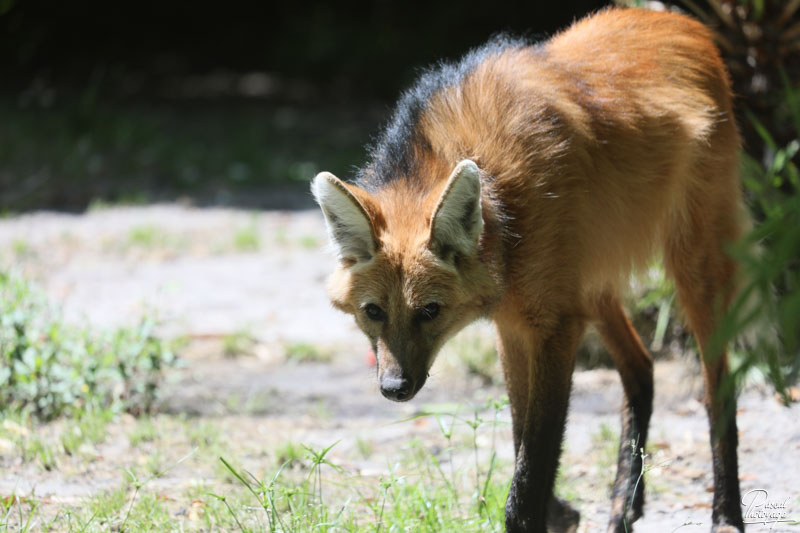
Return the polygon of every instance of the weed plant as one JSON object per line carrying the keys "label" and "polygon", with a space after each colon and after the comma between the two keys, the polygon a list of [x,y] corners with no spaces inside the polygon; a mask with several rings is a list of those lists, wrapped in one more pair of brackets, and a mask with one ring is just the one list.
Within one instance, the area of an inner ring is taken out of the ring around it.
{"label": "weed plant", "polygon": [[136,327],[99,332],[65,323],[39,290],[18,276],[0,272],[0,408],[0,412],[23,410],[46,422],[64,414],[79,418],[83,412],[94,410],[108,410],[113,413],[128,412],[136,415],[151,412],[155,405],[164,371],[176,361],[170,346],[154,334],[154,319],[145,316]]}
{"label": "weed plant", "polygon": [[773,384],[786,403],[790,401],[789,386],[795,383],[800,375],[800,259],[800,172],[795,162],[800,148],[800,91],[784,76],[784,101],[794,129],[794,139],[782,147],[752,113],[746,114],[768,148],[769,156],[762,163],[743,153],[743,182],[757,225],[742,242],[732,247],[730,252],[741,264],[740,290],[723,319],[714,339],[715,354],[745,332],[750,332],[746,339],[745,349],[736,352],[733,386],[753,371],[759,371]]}

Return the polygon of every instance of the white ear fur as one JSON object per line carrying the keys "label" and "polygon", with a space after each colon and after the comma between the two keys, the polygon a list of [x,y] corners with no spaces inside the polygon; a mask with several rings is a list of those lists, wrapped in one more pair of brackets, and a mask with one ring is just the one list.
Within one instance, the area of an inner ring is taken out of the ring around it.
{"label": "white ear fur", "polygon": [[483,222],[481,206],[481,193],[480,170],[474,162],[468,159],[460,162],[452,172],[436,207],[432,219],[429,247],[441,258],[448,259],[453,252],[469,255],[474,254],[477,250],[479,238],[483,229]]}
{"label": "white ear fur", "polygon": [[368,216],[359,201],[350,193],[342,182],[332,174],[328,172],[320,172],[312,181],[311,190],[324,215],[330,241],[334,248],[340,260],[357,262],[368,261],[372,258],[375,252],[375,246],[372,228]]}

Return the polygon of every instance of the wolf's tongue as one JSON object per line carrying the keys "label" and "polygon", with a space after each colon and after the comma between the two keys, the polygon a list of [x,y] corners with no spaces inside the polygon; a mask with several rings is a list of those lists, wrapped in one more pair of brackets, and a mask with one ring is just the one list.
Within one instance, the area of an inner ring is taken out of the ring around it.
{"label": "wolf's tongue", "polygon": [[374,367],[377,365],[377,361],[376,356],[373,350],[369,349],[368,349],[365,356],[365,361],[366,365],[370,367]]}

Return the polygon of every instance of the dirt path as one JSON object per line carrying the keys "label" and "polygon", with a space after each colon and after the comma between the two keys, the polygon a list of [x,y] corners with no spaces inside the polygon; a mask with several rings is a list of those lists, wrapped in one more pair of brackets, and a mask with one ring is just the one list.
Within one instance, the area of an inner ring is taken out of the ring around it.
{"label": "dirt path", "polygon": [[[422,410],[447,404],[480,405],[503,394],[502,388],[467,373],[452,349],[444,353],[419,397],[409,404],[394,404],[379,397],[371,368],[365,363],[366,344],[349,319],[330,308],[324,293],[324,280],[333,262],[323,249],[326,235],[317,211],[251,212],[166,206],[103,209],[80,216],[44,213],[0,220],[0,265],[11,265],[38,281],[63,308],[66,319],[106,326],[132,323],[143,313],[157,313],[163,335],[190,337],[184,366],[173,373],[165,396],[164,413],[153,422],[162,440],[133,443],[129,433],[136,422],[124,417],[110,426],[108,439],[85,454],[65,459],[49,472],[0,451],[0,495],[30,491],[52,503],[73,502],[118,485],[124,465],[175,461],[191,449],[192,433],[204,429],[219,448],[249,461],[252,468],[268,467],[264,451],[290,440],[324,446],[341,439],[332,456],[342,465],[365,475],[380,475],[400,448],[417,438],[430,447],[443,446],[441,431],[430,418],[393,424]],[[653,418],[647,511],[637,531],[708,531],[710,514],[710,458],[699,368],[693,361],[665,361],[656,365],[657,396]],[[563,462],[566,487],[583,512],[581,531],[602,531],[608,512],[607,485],[613,474],[621,390],[614,370],[577,371],[575,377]],[[768,491],[770,500],[786,501],[789,516],[800,519],[800,406],[781,407],[766,388],[751,384],[739,402],[741,486],[744,493],[758,488]],[[219,476],[208,462],[199,458],[181,464],[157,482],[165,487],[181,487]],[[224,358],[222,341],[233,334],[257,339],[248,356]],[[286,359],[287,350],[302,343],[331,358],[328,362],[297,363]],[[507,425],[500,430],[497,446],[506,474],[510,473],[511,447]],[[800,525],[751,525],[748,531],[799,531]],[[486,336],[486,326],[479,326],[467,335]],[[492,444],[484,438],[478,442],[483,454]],[[38,431],[58,432],[58,423]],[[171,446],[162,439],[176,434]],[[369,442],[370,454],[358,453]],[[508,422],[507,408],[499,416]]]}

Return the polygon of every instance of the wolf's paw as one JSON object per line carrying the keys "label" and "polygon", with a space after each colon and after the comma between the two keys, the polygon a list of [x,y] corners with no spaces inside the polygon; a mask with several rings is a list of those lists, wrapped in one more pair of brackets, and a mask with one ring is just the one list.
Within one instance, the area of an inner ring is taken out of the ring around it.
{"label": "wolf's paw", "polygon": [[625,513],[613,514],[609,522],[607,533],[631,533],[633,530],[633,523],[643,515],[640,507],[638,510],[630,509]]}
{"label": "wolf's paw", "polygon": [[744,529],[739,527],[723,523],[719,524],[712,525],[711,533],[744,533]]}
{"label": "wolf's paw", "polygon": [[553,497],[548,505],[547,518],[547,528],[549,533],[576,533],[580,519],[580,513],[569,504],[563,500]]}

